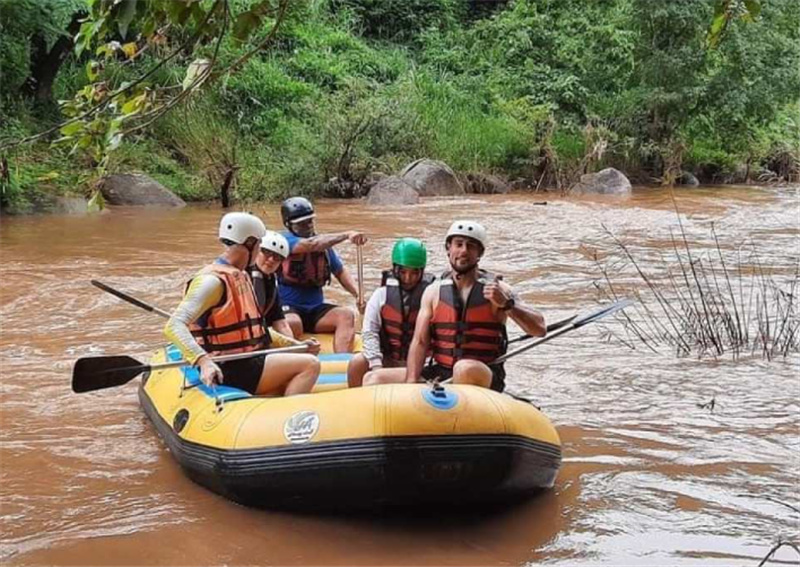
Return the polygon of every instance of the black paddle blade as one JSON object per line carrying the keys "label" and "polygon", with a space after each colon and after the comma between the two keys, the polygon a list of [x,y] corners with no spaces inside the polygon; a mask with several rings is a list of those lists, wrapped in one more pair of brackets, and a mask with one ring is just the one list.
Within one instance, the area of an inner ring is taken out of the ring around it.
{"label": "black paddle blade", "polygon": [[128,356],[106,356],[104,357],[88,357],[80,358],[76,363],[73,370],[72,389],[74,393],[81,393],[118,386],[125,384],[149,368],[149,366],[141,364],[138,360]]}

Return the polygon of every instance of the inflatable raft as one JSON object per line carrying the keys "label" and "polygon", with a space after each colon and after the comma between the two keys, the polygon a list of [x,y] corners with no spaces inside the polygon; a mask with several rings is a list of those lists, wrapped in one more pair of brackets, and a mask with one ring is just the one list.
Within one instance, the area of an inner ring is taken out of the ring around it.
{"label": "inflatable raft", "polygon": [[[345,369],[351,354],[322,354],[323,372],[314,393],[283,398],[257,397],[231,387],[220,386],[212,390],[201,383],[196,369],[187,367],[158,370],[144,376],[139,389],[140,404],[181,467],[192,480],[241,504],[270,507],[351,508],[443,502],[463,504],[519,497],[553,485],[561,460],[560,440],[552,424],[532,404],[482,388],[468,386],[399,384],[346,390]],[[181,356],[173,346],[156,351],[151,363],[179,360]]]}

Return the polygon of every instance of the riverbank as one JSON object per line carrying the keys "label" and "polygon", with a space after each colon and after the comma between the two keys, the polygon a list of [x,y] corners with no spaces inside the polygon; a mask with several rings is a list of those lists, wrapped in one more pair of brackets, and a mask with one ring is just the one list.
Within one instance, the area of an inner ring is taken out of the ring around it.
{"label": "riverbank", "polygon": [[[140,145],[127,147],[115,155],[109,173],[99,178],[97,170],[66,155],[64,151],[40,145],[19,151],[9,165],[0,215],[56,214],[83,214],[101,209],[104,205],[97,207],[90,200],[105,179],[118,174],[113,172],[142,174],[186,202],[221,206],[220,196],[206,178],[166,153],[154,140],[143,140]],[[321,198],[358,199],[366,196],[381,180],[398,175],[400,171],[376,171],[359,183],[353,182],[344,185],[335,179],[295,193],[287,191],[241,191],[235,184],[231,189],[231,207],[245,207],[260,203],[275,203],[290,195],[303,194]],[[465,198],[475,194],[512,193],[528,193],[549,196],[563,196],[572,193],[569,187],[558,187],[541,179],[513,178],[504,172],[454,171],[454,182],[463,187]],[[768,180],[746,182],[731,175],[726,183],[704,184],[719,187],[779,187],[792,186],[791,182]],[[687,173],[686,177],[676,179],[676,186],[697,186],[701,182]],[[637,187],[660,187],[659,183],[646,183],[634,174],[633,181]]]}
{"label": "riverbank", "polygon": [[[657,10],[633,0],[616,0],[587,7],[583,2],[454,3],[447,0],[415,0],[413,11],[378,7],[371,2],[344,0],[298,6],[280,29],[280,40],[229,77],[196,94],[144,130],[126,136],[103,163],[104,173],[139,171],[148,174],[187,201],[219,198],[225,187],[235,202],[275,201],[289,194],[336,197],[361,197],[375,174],[392,174],[421,156],[443,161],[460,174],[499,175],[514,186],[565,191],[584,173],[615,167],[637,184],[671,182],[692,174],[701,183],[788,180],[800,177],[800,50],[798,14],[791,0],[765,2],[756,21],[732,23],[722,44],[710,50],[706,41],[713,3],[663,5]],[[19,48],[0,52],[0,70],[5,72],[0,91],[0,146],[46,130],[65,118],[55,101],[69,100],[93,81],[86,74],[88,54],[67,53],[53,80],[51,99],[32,99],[23,88],[35,62],[27,45],[42,14],[28,15],[24,3],[10,3],[6,45]],[[59,132],[38,146],[18,146],[2,151],[0,209],[31,211],[50,196],[91,196],[105,153],[89,147],[51,147],[49,142],[69,133]],[[209,49],[162,63],[161,57],[178,39],[163,37],[164,45],[144,45],[134,62],[114,55],[102,61],[102,76],[111,90],[158,65],[161,71],[149,77],[153,88],[175,88],[193,57],[210,57]],[[229,37],[220,44],[219,59],[232,62],[249,47]],[[70,15],[59,13],[62,20],[40,23],[48,29],[64,26]]]}

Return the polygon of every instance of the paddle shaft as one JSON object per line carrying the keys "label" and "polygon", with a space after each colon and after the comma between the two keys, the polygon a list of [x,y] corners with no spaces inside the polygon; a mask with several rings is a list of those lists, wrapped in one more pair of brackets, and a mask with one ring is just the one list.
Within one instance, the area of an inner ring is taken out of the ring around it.
{"label": "paddle shaft", "polygon": [[100,289],[131,304],[158,315],[167,319],[171,318],[168,312],[148,304],[130,295],[120,291],[96,280],[91,280],[91,284]]}
{"label": "paddle shaft", "polygon": [[[268,355],[286,353],[308,352],[308,345],[301,344],[289,347],[285,347],[272,349],[266,349],[244,353],[240,353],[211,357],[214,362],[218,363],[244,359],[262,355]],[[152,370],[158,370],[176,367],[192,365],[186,359],[181,360],[142,366],[145,370],[141,371]]]}
{"label": "paddle shaft", "polygon": [[[154,364],[143,364],[134,358],[124,355],[116,356],[87,357],[79,358],[73,369],[72,390],[77,393],[81,393],[119,386],[126,384],[144,372],[190,365],[189,361],[183,360]],[[308,346],[304,344],[295,346],[219,356],[212,359],[216,362],[223,362],[249,358],[257,356],[284,353],[307,352]]]}
{"label": "paddle shaft", "polygon": [[364,301],[364,285],[363,281],[364,277],[363,252],[363,246],[359,243],[356,248],[357,261],[358,281],[357,287],[358,295],[358,300],[359,310]]}
{"label": "paddle shaft", "polygon": [[585,325],[624,308],[632,304],[632,300],[622,300],[584,317],[579,318],[571,324],[545,336],[529,344],[506,353],[489,364],[496,365],[504,363],[508,358],[527,351],[556,337]]}
{"label": "paddle shaft", "polygon": [[[547,325],[547,333],[551,333],[563,327],[571,322],[578,316],[574,315],[567,318],[563,319],[551,324]],[[535,337],[532,335],[525,334],[517,337],[508,341],[508,345],[518,342],[528,340]]]}

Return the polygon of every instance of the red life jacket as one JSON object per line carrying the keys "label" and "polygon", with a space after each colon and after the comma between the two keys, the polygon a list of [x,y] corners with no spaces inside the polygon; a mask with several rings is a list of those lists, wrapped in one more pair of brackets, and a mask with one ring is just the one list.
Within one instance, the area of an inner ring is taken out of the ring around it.
{"label": "red life jacket", "polygon": [[215,354],[231,354],[258,350],[268,347],[271,337],[264,327],[252,283],[248,275],[242,270],[227,264],[213,264],[201,270],[201,274],[210,273],[220,278],[225,286],[223,298],[220,304],[212,308],[200,319],[190,325],[191,332],[198,342],[207,352]]}
{"label": "red life jacket", "polygon": [[452,368],[457,361],[463,359],[478,360],[488,364],[506,352],[507,340],[505,324],[500,322],[500,315],[493,312],[492,305],[483,295],[483,286],[494,278],[482,271],[471,289],[466,305],[464,305],[452,279],[443,279],[440,284],[439,299],[437,306],[432,315],[430,326],[434,361],[441,366]]}
{"label": "red life jacket", "polygon": [[433,275],[424,273],[420,281],[412,291],[408,292],[402,290],[399,282],[391,272],[383,272],[383,285],[386,289],[386,301],[380,310],[381,320],[380,341],[382,357],[399,362],[406,362],[410,342],[413,337],[416,320],[419,312],[421,299],[423,292],[435,279]]}
{"label": "red life jacket", "polygon": [[321,288],[331,282],[331,270],[327,250],[326,251],[301,254],[290,254],[282,263],[278,275],[280,284],[301,287]]}

